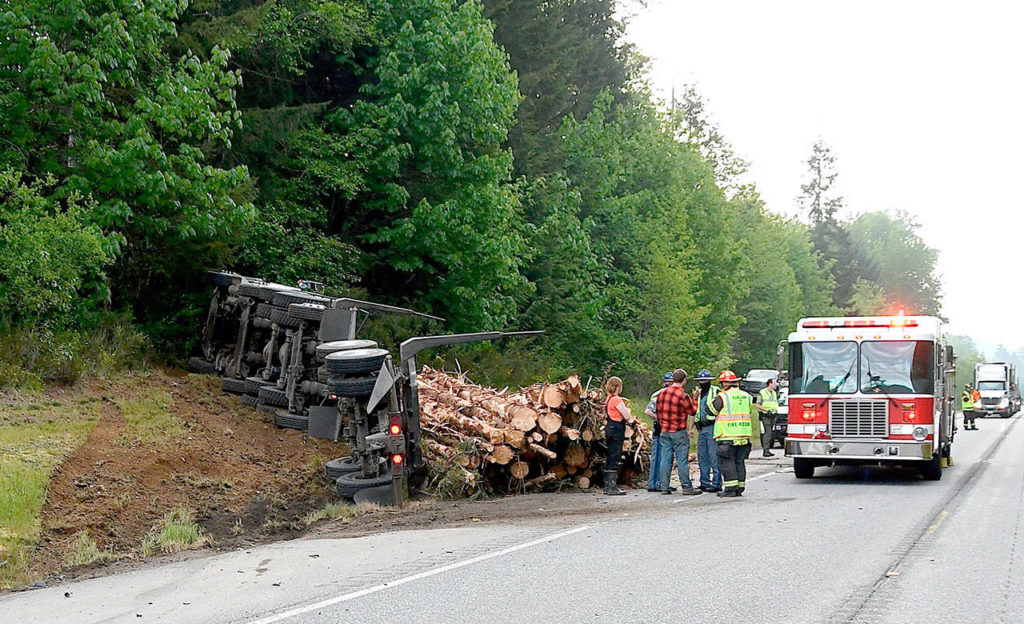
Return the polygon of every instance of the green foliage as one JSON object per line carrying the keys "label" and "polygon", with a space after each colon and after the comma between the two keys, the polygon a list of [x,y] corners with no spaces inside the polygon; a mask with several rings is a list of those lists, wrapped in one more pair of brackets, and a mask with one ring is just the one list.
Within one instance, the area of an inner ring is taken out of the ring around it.
{"label": "green foliage", "polygon": [[[974,368],[975,364],[986,361],[985,355],[981,353],[971,337],[962,335],[946,335],[946,341],[952,346],[956,360],[956,373],[955,380],[958,398],[959,391],[963,389],[967,383],[974,384]],[[998,361],[1011,361],[1010,358]],[[1018,363],[1018,372],[1021,370]],[[1024,362],[1024,356],[1020,359]]]}
{"label": "green foliage", "polygon": [[164,514],[151,531],[144,538],[140,546],[141,553],[147,557],[159,552],[168,553],[173,553],[201,547],[206,544],[207,540],[200,527],[195,521],[193,512],[185,508],[180,507],[171,510]]}
{"label": "green foliage", "polygon": [[8,170],[0,170],[0,320],[0,331],[14,326],[35,327],[60,325],[85,316],[88,304],[96,305],[104,270],[112,260],[99,228],[88,221],[90,206],[81,204],[75,194],[63,202],[46,198],[54,184],[52,179],[27,184],[18,173]]}

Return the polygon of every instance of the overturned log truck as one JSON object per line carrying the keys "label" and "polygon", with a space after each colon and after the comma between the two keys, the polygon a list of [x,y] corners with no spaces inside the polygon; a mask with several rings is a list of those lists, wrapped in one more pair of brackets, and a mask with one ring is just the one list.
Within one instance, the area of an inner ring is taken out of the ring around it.
{"label": "overturned log truck", "polygon": [[516,336],[533,335],[543,332],[490,332],[410,338],[400,345],[398,362],[374,341],[357,338],[366,317],[375,314],[399,314],[442,323],[444,319],[398,307],[353,299],[324,296],[321,283],[302,281],[295,287],[213,270],[207,274],[214,287],[201,343],[202,355],[188,360],[192,372],[222,375],[223,390],[241,395],[244,404],[273,416],[277,426],[302,430],[314,437],[346,441],[353,455],[330,461],[325,469],[342,497],[395,505],[407,499],[409,484],[416,485],[426,474],[420,446],[421,434],[415,358],[423,349]]}

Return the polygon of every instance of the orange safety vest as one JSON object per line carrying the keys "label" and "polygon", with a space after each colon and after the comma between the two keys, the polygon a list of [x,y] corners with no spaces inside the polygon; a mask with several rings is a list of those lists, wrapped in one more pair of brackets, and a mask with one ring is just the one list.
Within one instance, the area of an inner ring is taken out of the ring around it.
{"label": "orange safety vest", "polygon": [[[606,414],[609,419],[616,422],[622,422],[622,415],[618,408],[619,404],[621,404],[623,400],[620,396],[616,395],[609,396],[606,402]],[[618,398],[618,402],[614,400]]]}

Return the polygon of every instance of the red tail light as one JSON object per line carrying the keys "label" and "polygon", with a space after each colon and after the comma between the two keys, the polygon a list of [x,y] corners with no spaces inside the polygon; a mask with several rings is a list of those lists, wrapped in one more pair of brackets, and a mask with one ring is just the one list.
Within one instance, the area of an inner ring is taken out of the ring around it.
{"label": "red tail light", "polygon": [[332,394],[329,396],[330,400],[337,400],[337,398],[338,398],[336,394]]}
{"label": "red tail light", "polygon": [[401,434],[401,430],[400,426],[396,424],[392,424],[390,427],[390,433],[391,435],[396,436]]}
{"label": "red tail light", "polygon": [[392,463],[396,466],[398,466],[402,464],[404,460],[403,456],[399,454],[394,454],[396,455],[392,455],[391,459]]}
{"label": "red tail light", "polygon": [[402,430],[400,422],[400,418],[399,414],[391,414],[390,419],[390,426],[389,428],[390,434],[396,436],[401,434]]}

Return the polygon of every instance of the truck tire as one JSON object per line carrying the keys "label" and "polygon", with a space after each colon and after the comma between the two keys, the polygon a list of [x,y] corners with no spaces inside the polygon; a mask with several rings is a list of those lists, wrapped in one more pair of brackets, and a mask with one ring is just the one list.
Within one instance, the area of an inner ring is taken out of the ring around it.
{"label": "truck tire", "polygon": [[190,372],[198,374],[211,374],[217,372],[215,364],[199,357],[193,357],[189,358],[187,367]]}
{"label": "truck tire", "polygon": [[328,461],[325,465],[326,476],[331,480],[334,481],[342,475],[360,471],[361,469],[360,464],[350,456],[344,456]]}
{"label": "truck tire", "polygon": [[245,391],[246,384],[245,380],[228,377],[224,377],[222,380],[222,390],[229,393],[236,394],[243,394]]}
{"label": "truck tire", "polygon": [[259,297],[264,300],[270,302],[278,294],[282,292],[301,292],[298,288],[272,282],[261,285],[259,292]]}
{"label": "truck tire", "polygon": [[271,415],[272,416],[276,416],[277,412],[281,409],[277,406],[267,404],[260,401],[256,405],[255,409],[259,412]]}
{"label": "truck tire", "polygon": [[280,407],[288,407],[288,398],[286,393],[273,385],[265,385],[260,387],[258,395],[260,401],[264,404]]}
{"label": "truck tire", "polygon": [[237,293],[240,296],[257,299],[261,298],[262,289],[263,283],[256,283],[243,280],[238,286]]}
{"label": "truck tire", "polygon": [[1005,419],[1006,418],[1010,418],[1013,414],[1012,410],[1008,410],[1000,414],[1001,417]]}
{"label": "truck tire", "polygon": [[352,472],[338,477],[335,482],[338,493],[341,497],[348,498],[352,498],[357,492],[370,487],[377,487],[391,484],[392,480],[392,474],[386,473],[382,476],[365,476],[360,472]]}
{"label": "truck tire", "polygon": [[317,368],[317,381],[321,383],[326,383],[331,376],[331,374],[327,371],[325,366],[321,366]]}
{"label": "truck tire", "polygon": [[325,306],[312,303],[293,303],[288,306],[288,315],[294,318],[310,321],[318,322],[322,320]]}
{"label": "truck tire", "polygon": [[242,280],[242,276],[236,273],[220,271],[207,271],[207,278],[213,285],[228,287],[235,284],[239,284]]}
{"label": "truck tire", "polygon": [[289,315],[286,309],[274,307],[270,312],[269,318],[272,322],[277,324],[282,327],[295,329],[301,326],[302,320]]}
{"label": "truck tire", "polygon": [[367,348],[347,350],[332,353],[325,358],[325,365],[329,373],[338,374],[355,374],[375,372],[379,370],[389,354],[388,350],[376,348]]}
{"label": "truck tire", "polygon": [[260,387],[267,384],[266,380],[258,376],[252,376],[245,379],[245,383],[244,394],[254,396],[252,397],[257,397],[259,392]]}
{"label": "truck tire", "polygon": [[316,346],[315,355],[319,361],[324,361],[329,354],[341,351],[360,349],[375,348],[379,345],[375,341],[363,339],[355,340],[341,340],[322,343]]}
{"label": "truck tire", "polygon": [[934,481],[940,480],[942,475],[941,458],[941,454],[937,454],[931,459],[921,465],[920,471],[922,476],[925,480]]}
{"label": "truck tire", "polygon": [[339,397],[356,398],[362,398],[370,396],[376,383],[377,375],[363,377],[350,377],[350,378],[334,376],[329,377],[326,386],[331,392]]}
{"label": "truck tire", "polygon": [[272,301],[274,305],[286,308],[292,304],[306,304],[304,303],[318,304],[325,307],[331,305],[332,299],[325,296],[312,293],[308,293],[300,290],[301,291],[294,291],[278,292],[273,296]]}
{"label": "truck tire", "polygon": [[812,460],[801,458],[794,458],[794,474],[797,479],[808,479],[813,478],[815,467],[815,465]]}
{"label": "truck tire", "polygon": [[308,430],[308,417],[298,414],[290,413],[284,410],[279,410],[275,413],[274,420],[275,424],[279,427],[304,431]]}
{"label": "truck tire", "polygon": [[247,407],[256,408],[259,403],[258,397],[253,395],[244,394],[241,398],[241,403]]}

